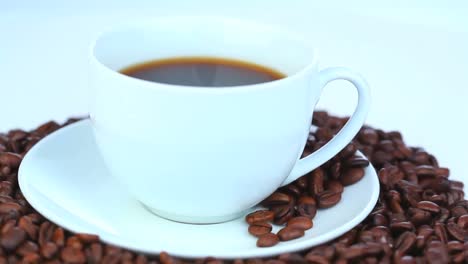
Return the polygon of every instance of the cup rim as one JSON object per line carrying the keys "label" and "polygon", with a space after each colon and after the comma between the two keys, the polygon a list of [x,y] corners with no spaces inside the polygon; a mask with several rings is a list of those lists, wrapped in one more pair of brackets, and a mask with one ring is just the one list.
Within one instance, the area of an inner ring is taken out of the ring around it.
{"label": "cup rim", "polygon": [[[312,73],[316,69],[318,61],[318,51],[305,36],[285,27],[274,24],[269,24],[248,19],[242,19],[223,16],[163,16],[156,18],[139,20],[128,22],[128,21],[105,29],[98,33],[94,39],[90,44],[88,52],[91,62],[115,77],[134,82],[146,87],[153,89],[164,89],[169,88],[173,90],[200,92],[218,93],[233,92],[238,92],[257,89],[265,89],[275,84],[280,84],[289,82],[293,79]],[[127,30],[149,27],[152,25],[160,23],[173,21],[175,20],[196,21],[216,21],[220,23],[232,23],[247,24],[267,30],[273,31],[286,36],[291,39],[302,42],[309,48],[312,55],[311,61],[293,74],[287,75],[283,78],[276,80],[253,84],[229,86],[200,86],[180,85],[157,82],[145,80],[129,76],[112,69],[99,60],[95,54],[96,47],[100,39],[109,34],[121,32]]]}

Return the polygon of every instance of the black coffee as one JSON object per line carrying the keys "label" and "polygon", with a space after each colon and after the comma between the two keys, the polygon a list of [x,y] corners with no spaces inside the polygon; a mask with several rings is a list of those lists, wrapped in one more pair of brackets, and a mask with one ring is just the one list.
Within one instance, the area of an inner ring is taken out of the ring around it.
{"label": "black coffee", "polygon": [[284,78],[285,75],[273,69],[253,63],[232,59],[209,57],[179,57],[165,59],[148,61],[130,66],[121,70],[121,73],[132,77],[149,81],[169,84],[191,86],[220,87],[248,85],[268,82]]}

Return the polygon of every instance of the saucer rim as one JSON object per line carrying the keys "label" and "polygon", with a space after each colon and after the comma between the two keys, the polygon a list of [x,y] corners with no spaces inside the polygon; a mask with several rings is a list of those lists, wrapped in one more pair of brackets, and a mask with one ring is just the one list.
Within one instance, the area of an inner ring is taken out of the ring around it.
{"label": "saucer rim", "polygon": [[[373,186],[369,201],[361,212],[344,224],[333,230],[317,237],[312,237],[302,241],[295,241],[281,242],[283,247],[258,248],[253,244],[251,249],[233,252],[228,250],[209,255],[194,252],[186,253],[183,249],[178,251],[171,250],[169,253],[173,256],[185,258],[200,258],[213,257],[225,259],[247,258],[268,257],[290,252],[295,252],[321,245],[334,239],[342,235],[356,226],[364,220],[370,213],[377,202],[380,191],[380,186],[377,173],[371,163],[365,170],[365,175],[372,176],[371,185]],[[36,202],[33,195],[29,193],[28,183],[25,182],[24,169],[29,160],[43,145],[47,145],[49,141],[53,141],[57,137],[61,136],[69,131],[81,126],[91,126],[91,119],[84,119],[59,129],[41,140],[25,155],[21,164],[18,170],[18,184],[24,196],[30,205],[46,219],[67,230],[74,233],[82,233],[84,230],[79,230],[67,221],[64,225],[60,218],[60,216],[47,206],[43,206],[40,202]],[[121,237],[112,235],[110,232],[105,232],[105,236],[101,235],[99,237],[102,242],[134,251],[152,255],[158,254],[165,249],[158,250],[150,249],[150,247],[140,248],[132,246],[131,241],[123,239]],[[82,219],[78,214],[70,213],[77,218],[86,223],[86,227],[93,225]],[[357,150],[356,154],[368,159],[363,153]],[[292,243],[287,245],[285,243]]]}

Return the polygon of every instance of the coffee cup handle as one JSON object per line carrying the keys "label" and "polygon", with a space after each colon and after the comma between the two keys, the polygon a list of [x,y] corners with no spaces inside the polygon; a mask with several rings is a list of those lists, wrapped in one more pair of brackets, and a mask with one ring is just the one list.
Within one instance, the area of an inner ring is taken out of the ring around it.
{"label": "coffee cup handle", "polygon": [[292,182],[302,176],[310,172],[329,160],[345,147],[349,144],[362,127],[364,123],[368,113],[370,105],[370,90],[365,80],[358,74],[346,68],[340,67],[336,67],[332,68],[328,68],[319,72],[320,87],[323,89],[329,82],[336,80],[346,80],[352,83],[358,92],[358,102],[355,110],[353,114],[341,130],[326,144],[308,156],[298,160],[295,166],[290,174],[280,186],[283,186]]}

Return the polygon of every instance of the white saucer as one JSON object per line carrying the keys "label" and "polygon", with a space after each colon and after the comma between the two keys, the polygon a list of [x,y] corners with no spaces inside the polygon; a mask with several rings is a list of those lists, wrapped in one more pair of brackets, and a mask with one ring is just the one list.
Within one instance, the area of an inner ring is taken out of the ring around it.
{"label": "white saucer", "polygon": [[282,242],[271,248],[256,248],[256,239],[247,232],[247,225],[243,218],[224,223],[209,225],[195,225],[173,222],[159,217],[146,210],[142,205],[127,194],[124,188],[114,181],[107,171],[97,151],[91,129],[90,120],[84,120],[59,130],[38,143],[24,158],[19,171],[19,185],[28,202],[40,213],[57,224],[71,231],[97,234],[105,242],[145,253],[158,253],[164,250],[175,256],[194,258],[210,256],[222,258],[235,258],[258,257],[273,255],[300,250],[326,242],[346,232],[362,221],[370,213],[378,198],[379,190],[379,183],[374,167],[368,166],[365,177],[354,185],[346,187],[340,203],[330,209],[319,210],[314,220],[314,227],[302,238],[287,242]]}

